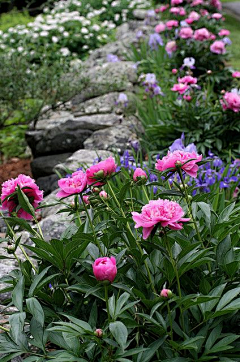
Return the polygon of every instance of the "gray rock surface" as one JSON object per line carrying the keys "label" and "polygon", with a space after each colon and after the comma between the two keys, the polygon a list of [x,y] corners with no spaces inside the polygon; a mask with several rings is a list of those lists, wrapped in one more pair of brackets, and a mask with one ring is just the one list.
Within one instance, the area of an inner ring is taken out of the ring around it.
{"label": "gray rock surface", "polygon": [[223,9],[228,13],[235,17],[240,21],[240,1],[236,1],[232,2],[229,2],[223,3]]}
{"label": "gray rock surface", "polygon": [[129,61],[124,62],[106,63],[101,65],[95,66],[91,68],[86,72],[86,76],[89,80],[88,85],[80,94],[74,97],[72,101],[74,106],[89,99],[103,95],[107,93],[118,91],[133,91],[133,86],[137,81],[137,74],[134,68],[134,63]]}
{"label": "gray rock surface", "polygon": [[41,190],[44,190],[44,196],[48,195],[50,193],[58,188],[58,184],[57,182],[59,178],[57,174],[53,174],[46,176],[37,178],[36,181],[37,184]]}
{"label": "gray rock surface", "polygon": [[97,131],[92,134],[84,143],[85,149],[94,149],[111,150],[115,150],[119,152],[123,152],[130,146],[130,142],[134,137],[132,131],[128,125],[118,125],[120,126],[110,127],[107,129]]}
{"label": "gray rock surface", "polygon": [[51,155],[39,157],[34,159],[31,163],[31,168],[34,179],[35,178],[47,176],[52,174],[53,172],[54,167],[59,163],[64,162],[67,158],[71,156],[71,153],[65,153],[63,154]]}
{"label": "gray rock surface", "polygon": [[103,159],[105,159],[112,155],[114,155],[110,152],[105,150],[100,149],[96,150],[86,149],[81,149],[77,151],[63,163],[57,165],[55,168],[57,171],[64,175],[67,171],[65,170],[74,171],[78,168],[83,166],[88,167],[92,165],[94,160],[99,157]]}

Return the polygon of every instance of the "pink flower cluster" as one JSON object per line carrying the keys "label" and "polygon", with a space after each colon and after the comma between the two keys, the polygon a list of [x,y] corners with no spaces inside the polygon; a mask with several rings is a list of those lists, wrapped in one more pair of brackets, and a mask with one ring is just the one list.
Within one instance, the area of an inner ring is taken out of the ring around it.
{"label": "pink flower cluster", "polygon": [[180,94],[184,94],[189,88],[190,87],[186,84],[182,83],[177,83],[176,85],[175,83],[171,89],[172,91],[177,92]]}
{"label": "pink flower cluster", "polygon": [[2,184],[2,192],[1,197],[2,205],[2,209],[8,210],[10,215],[15,211],[19,218],[22,218],[30,221],[33,217],[22,208],[20,206],[18,201],[17,190],[18,185],[26,196],[27,196],[32,206],[36,208],[43,199],[43,191],[40,191],[34,180],[29,176],[24,175],[20,174],[17,178],[6,181]]}
{"label": "pink flower cluster", "polygon": [[183,218],[184,212],[180,205],[176,202],[162,199],[156,200],[150,200],[150,202],[142,208],[141,213],[136,212],[132,212],[132,217],[135,223],[136,223],[135,228],[143,227],[143,239],[147,239],[150,235],[155,226],[155,225],[159,224],[163,227],[168,227],[174,230],[178,230],[182,229],[182,222],[186,222],[190,220],[189,218]]}
{"label": "pink flower cluster", "polygon": [[171,168],[171,169],[176,171],[177,167],[181,167],[182,170],[192,177],[196,178],[197,176],[198,167],[197,163],[201,161],[202,159],[202,155],[198,155],[194,152],[187,152],[179,150],[177,150],[173,152],[168,152],[167,156],[164,156],[162,160],[159,159],[156,164],[156,169],[160,171],[164,171]]}
{"label": "pink flower cluster", "polygon": [[194,39],[198,41],[205,41],[211,39],[211,33],[207,30],[209,29],[203,28],[199,28],[201,29],[197,29],[194,33]]}
{"label": "pink flower cluster", "polygon": [[226,92],[223,98],[223,100],[221,100],[222,108],[225,110],[231,110],[236,113],[240,112],[240,95],[234,92]]}
{"label": "pink flower cluster", "polygon": [[226,52],[225,43],[223,41],[219,40],[217,41],[215,41],[212,45],[211,43],[210,49],[212,53],[219,54],[225,54]]}

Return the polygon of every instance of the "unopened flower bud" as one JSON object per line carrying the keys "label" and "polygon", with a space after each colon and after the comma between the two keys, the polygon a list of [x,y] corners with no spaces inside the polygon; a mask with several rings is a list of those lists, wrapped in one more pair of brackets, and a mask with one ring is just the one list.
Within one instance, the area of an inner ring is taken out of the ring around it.
{"label": "unopened flower bud", "polygon": [[95,187],[91,190],[95,193],[99,193],[100,191],[100,189],[96,187]]}
{"label": "unopened flower bud", "polygon": [[106,191],[102,190],[99,194],[100,197],[103,198],[107,199],[108,197],[108,193],[107,195]]}
{"label": "unopened flower bud", "polygon": [[103,179],[105,175],[104,176],[104,171],[102,170],[97,171],[99,172],[94,173],[94,176],[96,180],[102,180]]}
{"label": "unopened flower bud", "polygon": [[173,70],[172,68],[172,74],[177,74],[178,70],[174,68]]}
{"label": "unopened flower bud", "polygon": [[168,289],[162,289],[161,293],[160,294],[161,297],[168,299],[172,297],[173,295],[172,291]]}
{"label": "unopened flower bud", "polygon": [[207,72],[208,75],[212,74],[212,72],[213,71],[209,70]]}
{"label": "unopened flower bud", "polygon": [[7,249],[8,254],[13,254],[15,251],[15,246],[13,245],[9,245],[8,244]]}
{"label": "unopened flower bud", "polygon": [[83,202],[87,205],[89,205],[90,204],[89,197],[88,195],[84,195],[83,198]]}
{"label": "unopened flower bud", "polygon": [[221,90],[221,94],[225,94],[226,91],[225,90]]}
{"label": "unopened flower bud", "polygon": [[179,168],[180,167],[182,167],[182,165],[181,161],[176,161],[175,164],[175,166]]}
{"label": "unopened flower bud", "polygon": [[97,336],[99,338],[101,338],[103,336],[103,332],[102,329],[96,329],[94,333],[96,337]]}
{"label": "unopened flower bud", "polygon": [[140,168],[136,168],[136,169],[133,175],[133,180],[136,182],[141,181],[141,183],[146,183],[147,179],[147,175],[145,171]]}

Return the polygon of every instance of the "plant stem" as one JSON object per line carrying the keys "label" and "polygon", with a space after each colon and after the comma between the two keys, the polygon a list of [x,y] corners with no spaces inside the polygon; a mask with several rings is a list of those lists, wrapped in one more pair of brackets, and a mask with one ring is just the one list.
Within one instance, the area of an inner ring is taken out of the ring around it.
{"label": "plant stem", "polygon": [[109,310],[109,306],[108,295],[108,285],[104,285],[105,293],[105,298],[107,311],[108,317],[108,322],[110,322],[111,318]]}
{"label": "plant stem", "polygon": [[147,202],[149,202],[149,198],[146,191],[146,187],[147,186],[143,185],[143,190],[147,200]]}
{"label": "plant stem", "polygon": [[[177,283],[178,293],[180,298],[182,298],[181,288],[179,276],[177,266],[172,254],[172,250],[168,239],[166,233],[165,235],[165,239],[169,256],[175,273]],[[185,325],[184,321],[183,312],[181,306],[179,306],[181,318],[182,328],[183,328],[183,332],[185,332]]]}
{"label": "plant stem", "polygon": [[20,244],[19,243],[19,247],[27,260],[28,260],[35,272],[38,274],[38,271],[33,264],[25,251],[22,245]]}
{"label": "plant stem", "polygon": [[82,194],[80,194],[81,196],[82,203],[84,207],[86,214],[94,236],[94,238],[97,244],[99,249],[102,256],[104,256],[104,253],[98,240],[95,232],[94,226],[92,222],[91,218],[88,212],[88,210],[83,200]]}
{"label": "plant stem", "polygon": [[171,312],[168,300],[167,302],[168,316],[169,317],[170,331],[171,340],[173,341],[173,330],[172,321]]}
{"label": "plant stem", "polygon": [[182,184],[184,189],[185,197],[187,203],[189,214],[193,221],[195,230],[199,240],[204,248],[205,248],[198,229],[197,224],[192,212],[191,203],[189,199],[189,196],[186,187],[183,177],[181,168],[179,168],[178,171]]}
{"label": "plant stem", "polygon": [[2,330],[6,332],[10,332],[10,330],[2,326],[0,326],[0,330]]}
{"label": "plant stem", "polygon": [[[123,217],[126,218],[126,216],[118,200],[117,199],[115,194],[109,182],[108,183],[109,188],[117,206],[118,206],[121,212]],[[145,259],[144,262],[147,272],[150,284],[153,291],[153,292],[157,294],[157,293],[153,284],[150,271],[146,261]],[[128,222],[127,221],[127,226],[132,236],[134,237],[139,250],[142,256],[144,255],[144,253],[140,245],[133,234],[133,233]]]}

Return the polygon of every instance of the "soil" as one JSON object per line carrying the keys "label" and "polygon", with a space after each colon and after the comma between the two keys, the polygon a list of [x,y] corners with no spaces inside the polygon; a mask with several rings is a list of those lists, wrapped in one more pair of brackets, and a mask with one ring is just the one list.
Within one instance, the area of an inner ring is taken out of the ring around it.
{"label": "soil", "polygon": [[19,174],[23,174],[27,175],[32,176],[31,171],[30,165],[31,159],[25,159],[13,158],[9,160],[2,164],[0,164],[0,192],[1,190],[1,186],[3,182],[11,178],[16,178]]}

